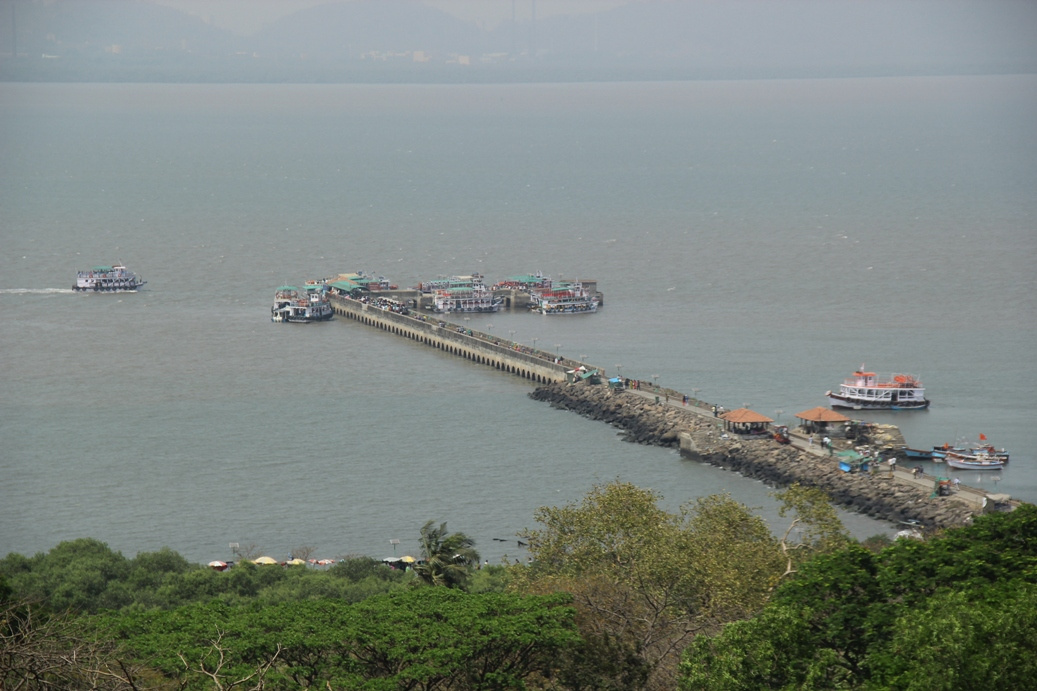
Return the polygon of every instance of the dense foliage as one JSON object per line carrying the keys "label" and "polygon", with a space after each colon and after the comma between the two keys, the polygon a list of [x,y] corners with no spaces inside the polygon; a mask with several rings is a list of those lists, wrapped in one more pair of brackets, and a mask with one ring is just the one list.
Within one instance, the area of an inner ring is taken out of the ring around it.
{"label": "dense foliage", "polygon": [[757,617],[728,625],[720,635],[698,637],[687,650],[681,667],[682,689],[796,688],[801,689],[962,689],[977,688],[1030,689],[1037,676],[1037,507],[1026,505],[1013,512],[979,517],[973,525],[927,541],[903,540],[876,554],[858,546],[815,558],[794,578],[783,585]]}
{"label": "dense foliage", "polygon": [[794,487],[778,495],[793,524],[803,526],[804,542],[794,543],[775,537],[765,523],[748,508],[723,495],[701,498],[674,515],[658,507],[658,494],[620,481],[595,487],[580,504],[540,508],[535,516],[543,528],[528,532],[532,566],[516,576],[516,586],[526,592],[572,592],[586,644],[568,666],[567,688],[673,689],[679,653],[697,633],[715,631],[720,624],[748,617],[763,607],[775,585],[815,552],[847,544],[837,517],[817,491]]}
{"label": "dense foliage", "polygon": [[355,602],[399,588],[412,577],[408,573],[387,568],[378,561],[365,557],[346,558],[327,570],[302,567],[259,566],[243,561],[224,573],[191,562],[169,549],[139,554],[132,560],[94,539],[85,538],[61,543],[49,552],[27,557],[13,553],[0,560],[0,574],[4,574],[10,587],[22,598],[42,604],[54,611],[70,610],[91,613],[105,610],[171,608],[214,599],[230,604],[274,603],[317,598],[332,598]]}
{"label": "dense foliage", "polygon": [[157,612],[137,612],[93,618],[90,624],[122,644],[129,659],[146,663],[179,688],[201,689],[245,679],[262,679],[265,689],[323,688],[364,689],[424,688],[516,688],[530,675],[548,672],[558,651],[579,642],[567,596],[525,597],[501,593],[474,595],[447,588],[414,588],[374,597],[356,605],[329,599],[292,602],[262,607],[238,607],[216,602]]}
{"label": "dense foliage", "polygon": [[871,548],[849,542],[830,506],[815,492],[796,487],[777,494],[789,529],[777,537],[747,508],[723,496],[703,497],[674,514],[659,508],[657,493],[618,482],[596,487],[579,503],[537,510],[538,529],[528,531],[531,564],[477,568],[474,546],[467,537],[430,522],[421,528],[428,573],[403,572],[367,558],[345,559],[329,570],[241,563],[222,573],[189,562],[168,549],[127,559],[97,540],[74,540],[32,557],[11,554],[0,561],[0,688],[189,689],[568,689],[572,691],[646,689],[915,689],[1030,688],[1037,670],[1037,507],[1025,505],[1012,513],[978,517],[974,525],[923,541],[908,540]]}

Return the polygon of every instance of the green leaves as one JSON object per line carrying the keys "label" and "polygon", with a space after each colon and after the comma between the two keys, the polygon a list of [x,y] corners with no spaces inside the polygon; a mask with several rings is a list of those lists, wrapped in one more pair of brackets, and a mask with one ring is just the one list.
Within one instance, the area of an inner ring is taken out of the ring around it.
{"label": "green leaves", "polygon": [[702,498],[675,515],[658,507],[658,493],[618,481],[595,487],[579,504],[539,508],[535,515],[544,528],[527,532],[533,563],[525,572],[517,572],[516,583],[528,592],[568,591],[573,594],[585,647],[568,659],[567,679],[575,683],[576,672],[588,679],[589,669],[610,670],[595,681],[584,681],[586,688],[610,688],[623,679],[622,688],[674,687],[678,654],[694,633],[757,612],[785,568],[780,546],[764,522],[746,507],[724,496]]}
{"label": "green leaves", "polygon": [[786,688],[809,689],[852,688],[887,689],[1029,688],[1037,674],[1037,535],[1037,506],[1025,505],[1010,513],[978,517],[973,525],[927,541],[901,540],[876,555],[859,545],[813,558],[778,589],[769,605],[754,619],[730,625],[715,637],[700,637],[686,652],[681,667],[681,684],[684,689]]}
{"label": "green leaves", "polygon": [[436,527],[433,521],[429,521],[421,529],[420,537],[422,560],[413,567],[416,574],[427,584],[459,588],[466,587],[471,571],[479,561],[479,554],[474,548],[474,540],[461,533],[448,533],[445,521]]}
{"label": "green leaves", "polygon": [[262,670],[267,688],[311,686],[358,689],[436,688],[519,688],[529,675],[550,673],[559,653],[579,642],[568,595],[528,597],[502,593],[473,595],[446,588],[419,588],[369,599],[355,606],[332,600],[297,602],[259,608],[232,607],[218,603],[191,606],[169,612],[110,615],[94,623],[110,637],[121,641],[134,660],[144,661],[185,688],[210,688],[213,681],[228,685]]}

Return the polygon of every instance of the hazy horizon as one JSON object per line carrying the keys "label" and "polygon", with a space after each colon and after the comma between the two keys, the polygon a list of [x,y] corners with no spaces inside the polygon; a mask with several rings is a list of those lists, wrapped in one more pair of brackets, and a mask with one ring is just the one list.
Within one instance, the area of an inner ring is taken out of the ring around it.
{"label": "hazy horizon", "polygon": [[283,0],[52,0],[46,3],[12,0],[0,17],[0,81],[313,82],[386,81],[559,81],[782,78],[1028,73],[1037,71],[1037,3],[1020,0],[941,2],[936,0],[855,2],[848,0],[749,0],[676,2],[561,0]]}

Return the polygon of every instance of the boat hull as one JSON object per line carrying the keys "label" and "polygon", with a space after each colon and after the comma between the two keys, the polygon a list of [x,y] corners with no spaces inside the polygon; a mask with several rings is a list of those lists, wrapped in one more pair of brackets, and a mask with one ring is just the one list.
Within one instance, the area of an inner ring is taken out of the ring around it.
{"label": "boat hull", "polygon": [[552,306],[546,305],[542,305],[537,311],[542,314],[549,315],[589,314],[597,312],[598,306],[596,302],[591,304],[584,304],[556,305]]}
{"label": "boat hull", "polygon": [[929,407],[930,401],[926,399],[911,401],[863,400],[832,393],[828,393],[828,398],[831,407],[858,410],[914,410],[925,409]]}
{"label": "boat hull", "polygon": [[949,454],[945,459],[948,467],[965,470],[1002,470],[1004,467],[1004,461],[979,461],[956,458]]}

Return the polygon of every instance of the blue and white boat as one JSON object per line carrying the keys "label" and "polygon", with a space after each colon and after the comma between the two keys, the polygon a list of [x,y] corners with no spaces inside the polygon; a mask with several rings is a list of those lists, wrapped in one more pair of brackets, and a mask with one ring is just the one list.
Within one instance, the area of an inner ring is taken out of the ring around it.
{"label": "blue and white boat", "polygon": [[87,271],[78,271],[76,282],[73,286],[73,290],[77,292],[135,292],[147,282],[120,264],[110,266],[99,266]]}

